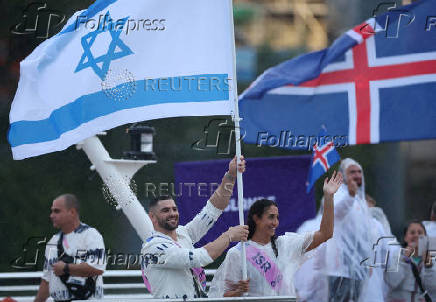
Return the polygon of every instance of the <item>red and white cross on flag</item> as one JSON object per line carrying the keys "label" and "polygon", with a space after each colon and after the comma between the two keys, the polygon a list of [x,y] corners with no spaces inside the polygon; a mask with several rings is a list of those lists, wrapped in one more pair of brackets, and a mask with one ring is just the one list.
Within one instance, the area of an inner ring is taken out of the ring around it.
{"label": "red and white cross on flag", "polygon": [[[346,89],[348,93],[349,121],[349,135],[348,140],[349,144],[380,143],[380,97],[379,92],[380,88],[400,86],[411,84],[435,81],[436,65],[436,52],[431,52],[416,54],[409,54],[399,55],[382,58],[378,58],[376,54],[375,31],[370,24],[376,24],[373,19],[368,21],[347,32],[347,34],[359,43],[346,53],[344,62],[330,64],[325,68],[320,76],[304,83],[298,87],[316,88],[320,90],[326,89],[330,92],[340,91]],[[375,28],[381,28],[377,24]]]}
{"label": "red and white cross on flag", "polygon": [[328,134],[324,125],[320,131],[318,137],[319,139],[317,143],[313,145],[312,163],[309,170],[307,183],[306,184],[306,192],[310,191],[314,184],[323,174],[327,172],[330,167],[340,160],[340,157],[338,153],[335,148],[335,145],[331,138]]}
{"label": "red and white cross on flag", "polygon": [[320,147],[316,143],[313,147],[314,154],[313,157],[313,164],[311,165],[315,165],[316,163],[320,163],[326,173],[330,167],[327,157],[327,155],[330,151],[334,150],[334,146],[333,142],[330,142]]}
{"label": "red and white cross on flag", "polygon": [[[246,143],[258,143],[258,133],[264,132],[278,136],[284,129],[289,130],[296,136],[313,136],[322,125],[326,125],[333,136],[335,145],[341,141],[351,145],[359,144],[416,140],[436,138],[436,103],[434,99],[436,92],[436,19],[436,8],[434,0],[421,0],[375,17],[347,32],[335,40],[333,44],[325,49],[305,54],[279,64],[266,70],[241,96],[239,102]],[[403,12],[407,12],[408,24],[404,25],[402,21]],[[284,146],[284,148],[297,149],[301,146]],[[394,29],[396,34],[392,35]]]}

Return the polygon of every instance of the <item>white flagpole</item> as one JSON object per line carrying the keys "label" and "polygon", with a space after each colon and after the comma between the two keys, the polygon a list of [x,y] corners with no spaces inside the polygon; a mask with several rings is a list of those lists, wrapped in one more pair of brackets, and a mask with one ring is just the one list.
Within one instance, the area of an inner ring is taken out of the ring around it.
{"label": "white flagpole", "polygon": [[[240,122],[238,103],[237,81],[236,70],[236,61],[235,38],[234,30],[233,9],[233,1],[229,0],[231,33],[232,42],[233,72],[232,87],[234,99],[235,109],[233,116],[233,118],[235,125],[235,139],[236,151],[237,163],[241,162],[240,161],[241,153],[241,144],[240,131],[239,120]],[[240,225],[244,225],[243,198],[243,181],[242,174],[237,170],[237,181],[238,199],[239,219]],[[242,277],[243,280],[247,280],[247,273],[246,250],[245,243],[241,242]]]}

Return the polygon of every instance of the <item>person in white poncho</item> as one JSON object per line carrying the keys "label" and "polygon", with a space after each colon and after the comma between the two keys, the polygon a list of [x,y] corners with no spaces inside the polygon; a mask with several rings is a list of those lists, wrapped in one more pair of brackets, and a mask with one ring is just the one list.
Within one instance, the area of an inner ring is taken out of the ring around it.
{"label": "person in white poncho", "polygon": [[432,206],[430,210],[430,220],[428,221],[423,221],[423,223],[426,229],[428,236],[432,237],[436,237],[436,201],[434,201]]}
{"label": "person in white poncho", "polygon": [[[319,250],[327,243],[323,243],[318,247],[307,254],[308,258],[295,273],[294,280],[294,285],[298,299],[298,301],[311,302],[327,302],[328,296],[328,285],[326,276],[322,273],[320,265],[320,259],[317,255]],[[319,229],[322,217],[324,204],[324,199],[322,199],[318,212],[315,218],[306,221],[297,229],[297,233],[304,233],[317,230]]]}
{"label": "person in white poncho", "polygon": [[[373,252],[363,265],[370,271],[371,270],[370,276],[363,284],[362,293],[359,297],[359,302],[384,302],[384,296],[387,292],[387,287],[383,280],[383,268],[380,264],[386,256],[388,244],[396,238],[391,234],[391,229],[388,221],[381,208],[375,207],[375,200],[366,193],[366,198],[371,218],[372,227],[380,240],[371,244],[374,248]],[[306,302],[321,302],[344,301],[350,301],[350,297],[344,295],[341,297],[338,293],[345,293],[345,286],[350,289],[348,282],[344,282],[339,289],[336,296],[334,292],[329,295],[328,282],[328,277],[325,273],[326,269],[325,265],[330,260],[326,258],[326,249],[330,241],[327,241],[313,251],[309,258],[301,267],[295,275],[294,283],[299,301]],[[313,219],[305,221],[298,229],[297,233],[305,232],[319,228],[324,202],[323,199],[317,216]],[[341,222],[344,212],[343,204],[335,198],[335,233],[341,233]],[[337,241],[335,246],[339,246]]]}
{"label": "person in white poncho", "polygon": [[395,253],[391,253],[390,262],[396,267],[385,271],[384,278],[389,287],[389,293],[386,302],[427,302],[436,301],[436,260],[429,252],[426,256],[420,256],[418,241],[420,236],[427,235],[426,230],[423,224],[417,220],[409,222],[404,231],[404,241],[402,249]]}
{"label": "person in white poncho", "polygon": [[245,292],[250,296],[296,296],[293,284],[293,276],[304,258],[305,253],[313,249],[330,238],[333,233],[333,195],[338,189],[342,181],[342,175],[335,172],[330,180],[325,179],[324,186],[325,208],[319,231],[302,234],[288,233],[277,238],[274,233],[279,223],[278,207],[275,202],[265,199],[258,200],[251,206],[248,214],[247,223],[249,227],[249,240],[246,246],[248,280],[242,280],[240,243],[229,250],[224,261],[218,269],[212,281],[208,297],[225,297],[240,296]]}
{"label": "person in white poncho", "polygon": [[359,298],[363,283],[368,279],[369,274],[369,270],[367,266],[360,263],[372,255],[372,243],[377,241],[377,235],[372,227],[372,218],[369,212],[365,196],[365,182],[361,165],[351,158],[341,160],[340,169],[344,176],[344,182],[340,187],[334,197],[335,201],[335,227],[333,238],[327,242],[325,248],[321,250],[319,256],[324,263],[321,263],[324,273],[328,277],[329,289],[329,301],[339,302],[360,301]]}
{"label": "person in white poncho", "polygon": [[366,194],[366,199],[370,214],[372,217],[374,219],[380,223],[383,229],[383,235],[386,236],[392,235],[392,233],[389,221],[382,208],[381,207],[377,207],[377,204],[375,200],[368,194]]}
{"label": "person in white poncho", "polygon": [[362,293],[359,298],[359,302],[384,302],[388,292],[388,287],[383,278],[383,274],[385,270],[386,258],[389,254],[390,244],[396,243],[396,237],[392,235],[389,221],[381,208],[376,206],[376,201],[368,194],[366,194],[366,199],[369,210],[369,214],[371,215],[371,228],[376,235],[377,241],[372,241],[373,252],[365,264],[368,268],[369,274],[369,278],[363,283],[361,291]]}

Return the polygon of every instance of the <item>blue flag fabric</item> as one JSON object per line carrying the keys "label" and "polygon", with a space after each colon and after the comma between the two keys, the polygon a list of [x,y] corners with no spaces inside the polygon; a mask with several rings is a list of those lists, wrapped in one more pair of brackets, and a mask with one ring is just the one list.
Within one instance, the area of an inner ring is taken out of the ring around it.
{"label": "blue flag fabric", "polygon": [[242,129],[245,133],[244,142],[290,149],[309,149],[320,127],[324,124],[333,136],[335,145],[376,143],[383,142],[436,138],[436,103],[434,97],[436,90],[436,16],[436,2],[432,0],[415,1],[410,5],[391,10],[386,13],[369,20],[347,32],[336,40],[331,46],[323,50],[303,55],[266,70],[240,97],[239,105]]}
{"label": "blue flag fabric", "polygon": [[306,193],[309,193],[311,189],[315,183],[323,174],[327,172],[330,167],[340,160],[340,156],[336,150],[331,136],[329,136],[325,128],[323,126],[319,133],[318,139],[318,143],[313,146],[313,152],[311,164],[308,175],[308,179],[306,185]]}

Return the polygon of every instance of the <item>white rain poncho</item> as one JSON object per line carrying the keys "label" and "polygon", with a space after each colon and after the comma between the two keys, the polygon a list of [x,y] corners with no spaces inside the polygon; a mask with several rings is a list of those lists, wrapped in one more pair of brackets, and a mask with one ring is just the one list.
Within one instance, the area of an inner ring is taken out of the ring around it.
{"label": "white rain poncho", "polygon": [[385,267],[386,257],[388,255],[389,243],[393,241],[396,241],[394,237],[390,237],[391,233],[386,233],[383,225],[379,221],[372,217],[372,228],[376,233],[379,239],[378,242],[373,242],[373,250],[368,260],[361,265],[371,270],[368,279],[366,279],[362,286],[361,294],[359,298],[359,302],[383,302],[388,293],[388,287],[384,281],[383,276]]}
{"label": "white rain poncho", "polygon": [[[318,251],[327,243],[322,243],[319,247],[307,253],[308,258],[297,271],[294,278],[294,285],[298,299],[302,301],[313,302],[327,302],[328,298],[328,284],[326,276],[322,273],[321,268],[319,263],[320,259],[318,256]],[[315,218],[304,222],[297,231],[297,233],[302,233],[319,230],[322,218],[323,206],[323,200],[322,200],[320,209]]]}
{"label": "white rain poncho", "polygon": [[372,271],[369,278],[363,285],[361,299],[358,301],[363,302],[377,302],[384,301],[388,293],[389,289],[383,278],[385,267],[386,258],[388,254],[389,246],[391,243],[396,242],[396,238],[392,235],[390,225],[388,220],[382,209],[378,207],[370,207],[369,211],[372,218],[372,228],[375,232],[377,236],[377,242],[373,242],[373,250],[370,258],[367,260],[366,265],[371,267]]}
{"label": "white rain poncho", "polygon": [[[344,183],[334,197],[335,220],[333,237],[309,253],[315,254],[297,271],[294,283],[299,297],[302,301],[313,302],[327,302],[329,297],[327,276],[345,277],[363,281],[359,302],[383,302],[383,287],[382,268],[373,268],[373,272],[369,278],[369,266],[375,263],[382,263],[381,259],[384,254],[380,252],[381,246],[377,247],[377,259],[374,260],[375,252],[372,248],[379,236],[387,235],[383,226],[372,215],[379,217],[380,211],[370,212],[366,204],[364,179],[362,174],[362,184],[354,198],[349,196],[345,171],[351,165],[361,166],[352,159],[344,159],[341,163],[341,170],[344,176]],[[322,215],[322,202],[320,210],[314,219],[307,221],[299,228],[298,232],[303,232],[319,229]],[[360,264],[365,258],[370,258],[364,263]],[[383,246],[388,241],[382,241]]]}
{"label": "white rain poncho", "polygon": [[372,217],[380,223],[382,224],[384,230],[384,234],[386,235],[390,235],[392,234],[390,224],[387,218],[382,209],[383,208],[377,207],[371,207],[370,206],[369,211]]}
{"label": "white rain poncho", "polygon": [[[313,232],[302,234],[290,233],[277,237],[276,244],[278,251],[278,257],[276,257],[270,243],[263,245],[257,243],[250,240],[247,243],[247,273],[250,281],[249,286],[248,296],[295,296],[295,292],[293,284],[293,276],[301,264],[305,257],[305,251],[311,243],[313,239]],[[226,291],[231,290],[232,285],[243,279],[242,278],[240,243],[229,250],[224,261],[218,269],[212,281],[208,296],[211,297],[222,297]]]}
{"label": "white rain poncho", "polygon": [[[384,273],[384,279],[389,287],[389,291],[386,302],[423,302],[425,301],[423,296],[417,285],[415,277],[414,277],[410,263],[411,259],[403,255],[399,249],[402,247],[398,246],[392,249],[389,260],[391,268]],[[426,267],[422,261],[418,265],[419,274],[424,288],[429,294],[433,302],[436,301],[436,261],[433,257],[431,267]]]}
{"label": "white rain poncho", "polygon": [[427,235],[427,236],[432,237],[436,237],[436,221],[423,221],[423,223],[425,227]]}
{"label": "white rain poncho", "polygon": [[320,254],[323,253],[321,265],[325,274],[329,276],[345,277],[356,280],[365,280],[368,275],[368,269],[360,264],[363,260],[371,256],[372,250],[372,242],[376,242],[377,236],[373,231],[371,222],[372,218],[369,213],[365,197],[365,184],[362,170],[362,183],[354,197],[350,196],[347,185],[346,171],[350,165],[362,166],[352,159],[348,158],[341,161],[340,169],[344,177],[344,182],[335,194],[334,199],[335,223],[333,236],[327,243],[325,248],[320,250]]}

